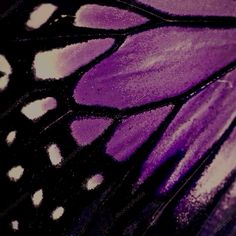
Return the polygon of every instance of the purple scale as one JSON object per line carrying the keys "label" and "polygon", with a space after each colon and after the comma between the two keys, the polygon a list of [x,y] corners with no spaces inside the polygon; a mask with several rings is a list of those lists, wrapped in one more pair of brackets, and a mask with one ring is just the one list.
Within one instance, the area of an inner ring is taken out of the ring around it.
{"label": "purple scale", "polygon": [[71,133],[73,137],[76,141],[78,145],[83,146],[90,144],[97,138],[111,125],[112,121],[111,119],[99,118],[81,118],[72,122],[71,127],[70,125],[71,131]]}
{"label": "purple scale", "polygon": [[149,30],[135,35],[128,38],[118,51],[95,66],[83,76],[77,85],[74,91],[74,97],[77,103],[88,105],[98,105],[119,108],[121,109],[141,105],[174,97],[181,94],[201,82],[205,80],[216,71],[230,63],[236,59],[236,45],[235,41],[236,35],[236,29],[206,29],[190,28],[164,27],[157,29]]}
{"label": "purple scale", "polygon": [[77,11],[75,20],[74,24],[75,26],[84,27],[94,28],[107,29],[116,29],[114,30],[122,29],[126,29],[132,27],[134,27],[145,23],[149,20],[135,13],[117,8],[108,6],[104,6],[93,4],[86,4],[88,5],[84,5]]}
{"label": "purple scale", "polygon": [[173,106],[168,106],[145,112],[144,113],[132,116],[122,121],[122,122],[118,127],[116,131],[111,139],[106,146],[106,152],[118,161],[122,161],[126,160],[139,148],[141,144],[145,142],[152,133],[158,128],[161,123],[171,111]]}
{"label": "purple scale", "polygon": [[149,176],[168,159],[171,158],[180,151],[185,154],[184,156],[166,182],[164,182],[158,192],[163,193],[167,192],[186,174],[189,169],[195,165],[197,161],[201,159],[206,151],[220,138],[236,116],[236,95],[235,91],[236,83],[236,69],[212,84],[190,100],[184,105],[171,123],[154,149],[149,156],[142,169],[142,173],[139,179],[138,183],[142,183]]}
{"label": "purple scale", "polygon": [[[214,236],[218,234],[220,236],[219,231],[223,229],[226,225],[233,221],[233,223],[235,218],[236,212],[236,182],[234,182],[234,183],[220,200],[213,212],[209,217],[205,223],[203,225],[201,231],[200,230],[199,236]],[[234,223],[234,227],[230,231],[227,231],[228,235],[232,235],[230,236],[236,235],[236,226]],[[221,235],[224,235],[223,232]]]}
{"label": "purple scale", "polygon": [[[175,214],[181,225],[186,226],[191,219],[201,211],[201,209],[208,205],[214,198],[222,189],[233,174],[235,174],[236,166],[236,128],[231,134],[228,139],[221,147],[218,153],[213,160],[205,169],[196,183],[192,184],[191,188],[183,197],[179,202],[175,210]],[[219,221],[223,221],[224,217],[230,216],[230,213],[235,215],[236,211],[236,190],[236,182],[232,183],[232,184],[228,191],[224,193],[224,197],[220,199],[218,206],[215,207],[214,212],[208,219],[208,225],[206,221],[205,230],[199,235],[210,235],[205,233],[206,227],[210,227],[209,221],[215,221],[215,227]],[[234,212],[229,208],[234,206]]]}
{"label": "purple scale", "polygon": [[236,1],[234,0],[203,0],[205,1],[199,0],[146,0],[136,0],[136,2],[142,3],[148,6],[150,6],[159,10],[170,14],[179,15],[189,15],[210,16],[236,16]]}

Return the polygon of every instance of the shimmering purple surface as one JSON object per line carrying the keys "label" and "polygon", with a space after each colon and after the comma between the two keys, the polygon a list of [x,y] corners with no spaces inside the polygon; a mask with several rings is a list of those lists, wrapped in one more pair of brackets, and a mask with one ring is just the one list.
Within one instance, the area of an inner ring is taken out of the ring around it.
{"label": "shimmering purple surface", "polygon": [[168,159],[172,157],[179,152],[183,153],[183,159],[179,162],[177,167],[173,172],[166,183],[162,187],[160,191],[163,192],[168,191],[186,173],[221,136],[225,131],[236,116],[236,105],[235,101],[236,97],[235,89],[236,83],[236,69],[226,75],[222,79],[215,82],[190,100],[185,104],[171,123],[161,139],[144,164],[141,176],[139,181],[142,182],[158,167]]}
{"label": "shimmering purple surface", "polygon": [[71,129],[72,135],[76,141],[79,145],[84,146],[89,144],[102,134],[105,129],[110,125],[112,121],[110,119],[96,118],[80,118],[82,119],[78,119],[72,122],[71,127]]}
{"label": "shimmering purple surface", "polygon": [[108,6],[104,6],[93,4],[88,4],[83,6],[78,10],[76,14],[76,18],[74,24],[76,26],[103,29],[124,29],[132,27],[146,23],[148,20],[145,18],[139,15],[129,11],[122,9],[112,7]]}
{"label": "shimmering purple surface", "polygon": [[[227,141],[225,142],[216,156],[213,160],[206,168],[201,175],[198,181],[194,183],[192,188],[180,201],[176,208],[175,214],[181,225],[188,224],[193,218],[201,209],[209,204],[224,187],[229,179],[233,174],[236,167],[236,160],[235,156],[236,152],[236,130],[234,130]],[[201,235],[206,235],[206,228],[210,227],[213,230],[219,231],[224,225],[226,223],[231,219],[236,212],[236,201],[236,191],[235,184],[233,184],[219,201],[218,205],[215,207],[215,211],[209,219],[208,223],[205,225]],[[209,225],[209,220],[215,220],[214,225],[219,227],[214,229]],[[225,222],[223,221],[219,222],[225,217]],[[235,207],[231,209],[230,207]]]}
{"label": "shimmering purple surface", "polygon": [[[223,235],[224,235],[224,229],[229,232],[228,235],[232,236],[236,235],[235,215],[236,211],[236,183],[233,183],[225,194],[220,200],[212,214],[209,217],[207,221],[203,225],[199,234],[201,236],[213,236],[217,234],[217,233]],[[227,225],[231,225],[231,229],[227,230]]]}
{"label": "shimmering purple surface", "polygon": [[194,1],[192,0],[163,0],[165,1],[159,0],[136,0],[136,1],[155,8],[159,10],[170,14],[181,15],[189,15],[210,16],[236,16],[236,2],[233,0],[203,0],[205,1],[199,0]]}
{"label": "shimmering purple surface", "polygon": [[106,146],[106,152],[119,161],[123,161],[130,157],[130,155],[134,153],[141,145],[144,141],[148,139],[151,134],[156,130],[172,109],[172,106],[168,106],[146,112],[136,115],[130,117],[121,122],[113,136]]}
{"label": "shimmering purple surface", "polygon": [[235,44],[236,33],[236,29],[202,29],[188,28],[164,27],[159,29],[149,30],[129,37],[118,51],[94,67],[87,73],[82,78],[78,83],[74,92],[74,97],[77,103],[88,105],[96,105],[120,108],[124,108],[141,105],[179,95],[200,82],[205,80],[213,73],[229,63],[236,59],[236,42]]}

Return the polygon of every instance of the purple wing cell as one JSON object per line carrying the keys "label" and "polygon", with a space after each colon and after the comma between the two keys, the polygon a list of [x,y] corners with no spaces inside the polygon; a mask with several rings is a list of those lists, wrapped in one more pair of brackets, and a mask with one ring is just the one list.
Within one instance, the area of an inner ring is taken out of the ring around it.
{"label": "purple wing cell", "polygon": [[148,20],[145,18],[139,15],[129,11],[120,9],[118,8],[93,4],[88,4],[83,6],[77,11],[75,20],[74,24],[75,26],[84,27],[94,28],[107,29],[125,29],[146,23]]}
{"label": "purple wing cell", "polygon": [[[219,233],[227,224],[231,222],[235,222],[236,208],[236,182],[234,182],[230,188],[226,193],[219,201],[219,202],[214,210],[214,212],[210,215],[208,219],[204,224],[199,234],[199,236],[211,236],[220,235]],[[234,223],[234,226],[231,231],[228,235],[232,235],[230,236],[236,235],[236,226]]]}
{"label": "purple wing cell", "polygon": [[172,106],[168,106],[145,112],[144,113],[132,116],[124,120],[119,126],[114,135],[108,143],[106,147],[106,152],[119,161],[123,161],[125,160],[138,149],[143,142],[148,139],[149,136],[156,130],[172,109]]}
{"label": "purple wing cell", "polygon": [[180,161],[172,174],[159,190],[162,193],[170,190],[187,172],[203,155],[222,135],[236,116],[236,95],[235,91],[236,81],[236,69],[219,80],[210,85],[210,86],[191,99],[184,105],[163,135],[161,139],[144,164],[139,183],[142,183],[146,178],[152,174],[155,169],[161,165],[168,159],[172,157],[179,152],[184,153],[184,158]]}
{"label": "purple wing cell", "polygon": [[188,28],[164,27],[143,32],[128,38],[118,51],[94,67],[81,78],[74,91],[74,97],[77,103],[89,105],[96,105],[120,108],[120,109],[130,107],[137,106],[164,99],[176,96],[188,90],[198,83],[207,79],[209,75],[236,59],[236,44],[235,40],[236,36],[236,29],[204,29]]}
{"label": "purple wing cell", "polygon": [[98,39],[90,40],[87,42],[80,43],[69,45],[63,48],[53,49],[49,51],[39,52],[36,54],[33,65],[35,72],[36,77],[39,79],[60,79],[71,74],[81,67],[87,64],[106,51],[113,45],[114,39],[109,38],[105,39]]}
{"label": "purple wing cell", "polygon": [[193,1],[195,0],[164,0],[166,1],[160,0],[136,0],[136,1],[152,7],[164,12],[171,14],[178,15],[189,15],[210,16],[236,16],[236,2],[233,0],[207,0],[203,1],[199,0]]}
{"label": "purple wing cell", "polygon": [[[226,183],[230,176],[232,176],[233,172],[236,168],[236,160],[235,156],[236,150],[236,129],[231,134],[229,138],[223,145],[211,164],[205,169],[200,178],[192,188],[180,201],[176,209],[176,214],[180,224],[184,225],[196,215],[198,211],[209,203],[223,187]],[[228,195],[227,199],[221,199],[227,202],[225,205],[225,211],[231,205],[235,205],[236,193],[235,191],[236,189],[235,183],[227,194]],[[224,213],[224,211],[220,211],[217,213]]]}
{"label": "purple wing cell", "polygon": [[109,127],[112,122],[112,120],[111,119],[97,118],[82,118],[74,121],[72,123],[70,129],[71,127],[71,133],[78,145],[85,146],[89,144],[95,140],[97,138]]}

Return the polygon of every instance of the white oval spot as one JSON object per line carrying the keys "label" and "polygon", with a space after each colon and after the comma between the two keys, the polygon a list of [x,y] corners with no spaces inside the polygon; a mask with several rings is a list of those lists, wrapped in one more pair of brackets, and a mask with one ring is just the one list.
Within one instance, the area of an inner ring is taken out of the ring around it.
{"label": "white oval spot", "polygon": [[4,73],[2,74],[4,75],[0,76],[0,91],[5,89],[7,87],[9,80],[9,76],[12,72],[12,69],[10,65],[6,59],[3,55],[0,55],[0,72]]}
{"label": "white oval spot", "polygon": [[98,187],[103,182],[104,178],[101,174],[97,174],[88,179],[87,184],[86,182],[86,186],[87,190],[92,190]]}
{"label": "white oval spot", "polygon": [[41,189],[37,191],[33,194],[32,199],[33,205],[36,207],[38,207],[41,203],[43,199],[43,193],[42,189]]}
{"label": "white oval spot", "polygon": [[21,112],[28,118],[32,120],[39,118],[45,114],[50,110],[52,110],[56,108],[57,106],[57,102],[55,98],[51,97],[47,97],[39,100],[34,101],[28,104],[21,109]]}
{"label": "white oval spot", "polygon": [[42,4],[36,7],[30,15],[30,17],[28,21],[26,22],[26,26],[30,29],[36,29],[40,28],[43,24],[47,22],[47,21],[57,9],[57,6],[54,5],[49,3],[44,3],[46,4]]}
{"label": "white oval spot", "polygon": [[24,171],[24,168],[23,167],[19,165],[20,166],[13,167],[13,168],[9,170],[7,174],[10,179],[11,180],[15,182],[19,180],[22,176]]}
{"label": "white oval spot", "polygon": [[55,144],[53,144],[49,146],[47,150],[49,156],[50,162],[51,160],[52,165],[56,166],[60,165],[63,159],[63,158],[60,151],[59,147]]}
{"label": "white oval spot", "polygon": [[14,231],[20,230],[19,229],[19,222],[16,220],[15,220],[11,222],[11,226]]}
{"label": "white oval spot", "polygon": [[58,207],[53,211],[51,216],[53,220],[58,220],[64,213],[64,208],[60,206],[61,207]]}
{"label": "white oval spot", "polygon": [[9,146],[13,143],[16,137],[16,131],[13,131],[9,132],[9,133],[6,138],[6,141]]}

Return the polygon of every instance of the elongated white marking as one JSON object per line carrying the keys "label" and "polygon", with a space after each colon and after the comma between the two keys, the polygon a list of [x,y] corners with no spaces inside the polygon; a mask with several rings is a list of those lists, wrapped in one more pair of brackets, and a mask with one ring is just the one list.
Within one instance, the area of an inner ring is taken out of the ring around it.
{"label": "elongated white marking", "polygon": [[61,219],[61,217],[64,213],[64,208],[60,206],[61,207],[58,207],[53,211],[51,216],[53,220],[58,220],[60,217]]}
{"label": "elongated white marking", "polygon": [[57,102],[55,98],[51,97],[46,97],[48,98],[45,98],[38,100],[32,102],[23,107],[21,111],[26,117],[32,120],[39,118],[45,114],[50,110],[52,110],[56,108],[57,106]]}
{"label": "elongated white marking", "polygon": [[113,45],[115,39],[108,38],[104,39],[98,39],[88,40],[87,42],[83,42],[74,44],[71,44],[61,48],[56,48],[46,51],[39,51],[35,56],[33,63],[33,67],[35,74],[35,79],[40,80],[59,80],[70,75],[83,66],[87,64],[106,51]]}
{"label": "elongated white marking", "polygon": [[9,133],[6,138],[6,141],[9,147],[12,143],[13,143],[16,137],[16,131],[13,131],[9,132]]}
{"label": "elongated white marking", "polygon": [[103,182],[104,178],[101,174],[97,174],[88,179],[87,184],[86,182],[86,186],[87,190],[92,190],[98,187]]}
{"label": "elongated white marking", "polygon": [[31,14],[29,20],[26,22],[26,26],[30,29],[36,29],[40,28],[43,24],[47,22],[48,20],[57,9],[57,6],[54,5],[49,3],[44,3],[46,4],[42,4],[35,8]]}
{"label": "elongated white marking", "polygon": [[37,207],[40,205],[43,199],[43,191],[44,190],[40,189],[34,193],[32,197],[32,201],[34,206]]}
{"label": "elongated white marking", "polygon": [[50,162],[51,160],[52,165],[56,166],[60,165],[63,159],[63,158],[60,151],[59,146],[58,148],[57,144],[53,144],[49,146],[47,150],[49,156]]}
{"label": "elongated white marking", "polygon": [[7,174],[10,179],[11,180],[15,182],[19,180],[22,176],[24,172],[24,168],[23,167],[19,165],[20,166],[16,166],[9,170]]}

